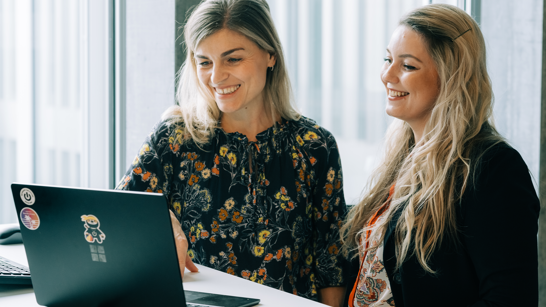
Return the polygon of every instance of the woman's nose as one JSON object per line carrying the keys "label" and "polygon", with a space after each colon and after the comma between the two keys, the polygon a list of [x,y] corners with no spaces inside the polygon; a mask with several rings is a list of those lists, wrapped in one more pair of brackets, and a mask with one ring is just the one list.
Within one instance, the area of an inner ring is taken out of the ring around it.
{"label": "woman's nose", "polygon": [[394,68],[394,65],[390,64],[386,61],[385,64],[381,73],[381,79],[386,85],[386,83],[390,83],[397,84],[399,80],[396,72]]}
{"label": "woman's nose", "polygon": [[216,65],[215,63],[212,70],[211,81],[214,85],[218,85],[219,84],[223,81],[227,79],[228,73],[221,63],[220,65]]}

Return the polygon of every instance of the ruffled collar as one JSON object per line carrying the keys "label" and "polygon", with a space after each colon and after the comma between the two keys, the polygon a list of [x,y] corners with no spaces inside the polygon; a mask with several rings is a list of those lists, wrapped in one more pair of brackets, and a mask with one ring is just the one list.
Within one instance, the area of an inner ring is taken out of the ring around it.
{"label": "ruffled collar", "polygon": [[233,132],[229,133],[221,128],[221,124],[219,121],[215,131],[216,135],[224,135],[227,139],[229,143],[237,143],[241,142],[250,143],[267,143],[274,138],[280,138],[284,137],[293,125],[293,121],[281,118],[281,123],[278,123],[265,130],[261,132],[256,135],[257,142],[248,142],[248,138],[240,132]]}

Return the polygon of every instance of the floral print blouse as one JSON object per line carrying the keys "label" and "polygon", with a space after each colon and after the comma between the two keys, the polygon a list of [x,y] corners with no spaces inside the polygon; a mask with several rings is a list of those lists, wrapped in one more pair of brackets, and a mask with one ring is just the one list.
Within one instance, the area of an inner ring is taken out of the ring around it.
{"label": "floral print blouse", "polygon": [[262,284],[311,299],[318,300],[317,289],[345,285],[345,261],[340,252],[339,230],[346,210],[343,192],[341,163],[337,146],[333,136],[310,119],[303,117],[295,122],[286,120],[257,135],[257,142],[251,142],[241,133],[227,133],[218,127],[207,145],[198,146],[191,140],[182,145],[183,123],[161,122],[149,136],[131,166],[118,185],[117,189],[163,193],[167,199],[172,211],[176,214],[189,241],[188,253],[194,262]]}

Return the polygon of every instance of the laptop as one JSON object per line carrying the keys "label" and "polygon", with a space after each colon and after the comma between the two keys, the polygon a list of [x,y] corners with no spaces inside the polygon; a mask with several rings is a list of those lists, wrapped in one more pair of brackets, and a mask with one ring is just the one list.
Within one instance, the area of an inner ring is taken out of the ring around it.
{"label": "laptop", "polygon": [[108,190],[98,190],[15,183],[11,185],[37,302],[41,305],[54,306],[211,306],[240,307],[253,306],[259,303],[257,299],[184,291],[180,272],[167,202],[162,194]]}

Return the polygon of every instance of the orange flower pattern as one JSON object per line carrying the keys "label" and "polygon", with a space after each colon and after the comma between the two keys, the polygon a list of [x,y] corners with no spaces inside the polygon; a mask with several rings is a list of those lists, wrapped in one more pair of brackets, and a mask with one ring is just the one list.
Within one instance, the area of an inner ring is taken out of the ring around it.
{"label": "orange flower pattern", "polygon": [[333,136],[310,119],[303,117],[296,121],[285,121],[257,135],[257,142],[251,142],[241,133],[227,133],[218,127],[208,144],[198,146],[192,141],[182,144],[184,126],[180,123],[160,123],[146,140],[133,164],[118,184],[117,189],[163,193],[180,222],[189,242],[193,261],[249,280],[315,300],[319,288],[346,285],[345,259],[340,254],[339,229],[346,211],[343,193],[341,165],[337,145]]}

